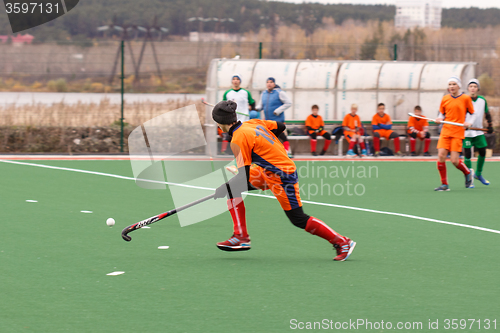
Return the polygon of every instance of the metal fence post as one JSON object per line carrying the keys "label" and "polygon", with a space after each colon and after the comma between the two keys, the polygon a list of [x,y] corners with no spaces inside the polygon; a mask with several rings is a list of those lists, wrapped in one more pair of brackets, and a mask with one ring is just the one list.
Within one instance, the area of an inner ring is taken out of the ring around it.
{"label": "metal fence post", "polygon": [[394,44],[394,61],[397,61],[398,55],[397,53],[398,49],[398,45],[396,44]]}
{"label": "metal fence post", "polygon": [[124,42],[122,39],[121,44],[121,96],[121,114],[120,123],[121,127],[120,140],[120,152],[124,153],[124,80],[125,76],[124,69]]}
{"label": "metal fence post", "polygon": [[261,42],[259,42],[259,59],[262,59],[262,51],[263,43]]}

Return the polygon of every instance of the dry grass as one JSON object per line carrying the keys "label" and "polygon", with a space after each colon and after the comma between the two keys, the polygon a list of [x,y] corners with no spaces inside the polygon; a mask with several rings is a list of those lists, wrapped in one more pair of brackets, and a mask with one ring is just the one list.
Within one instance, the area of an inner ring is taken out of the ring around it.
{"label": "dry grass", "polygon": [[[97,104],[95,103],[85,104],[81,103],[70,105],[62,103],[50,105],[39,104],[25,105],[10,105],[0,109],[0,126],[50,126],[73,127],[109,126],[116,122],[119,122],[121,111],[120,105],[114,104],[110,104],[108,100],[104,100]],[[156,103],[142,102],[125,104],[124,113],[125,122],[131,125],[136,126],[164,113],[170,111],[178,109],[191,104],[196,104],[201,123],[203,124],[205,119],[205,107],[200,101],[188,100],[177,100],[164,103]]]}

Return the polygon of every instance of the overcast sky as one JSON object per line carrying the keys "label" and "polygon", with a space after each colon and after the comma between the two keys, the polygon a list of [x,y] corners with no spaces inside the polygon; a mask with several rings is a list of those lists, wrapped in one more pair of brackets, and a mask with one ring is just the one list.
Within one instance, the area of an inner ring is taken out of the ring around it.
{"label": "overcast sky", "polygon": [[[448,8],[455,7],[453,8],[462,7],[469,7],[492,8],[500,8],[500,0],[474,0],[476,1],[468,0],[442,0],[443,7]],[[313,2],[327,4],[337,4],[341,3],[346,4],[389,4],[394,5],[397,0],[311,0],[286,0],[286,2],[302,3],[303,2]]]}

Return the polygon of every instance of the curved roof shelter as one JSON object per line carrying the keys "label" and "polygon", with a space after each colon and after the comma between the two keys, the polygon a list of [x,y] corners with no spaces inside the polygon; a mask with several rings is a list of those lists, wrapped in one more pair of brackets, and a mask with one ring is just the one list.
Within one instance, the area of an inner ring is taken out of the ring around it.
{"label": "curved roof shelter", "polygon": [[[386,104],[386,112],[395,120],[407,120],[407,113],[413,111],[414,106],[418,105],[422,106],[424,115],[436,117],[442,96],[447,93],[447,79],[452,76],[460,77],[465,85],[475,74],[475,63],[366,61],[310,60],[285,60],[213,59],[208,70],[206,93],[208,102],[215,103],[221,100],[224,92],[231,87],[232,74],[239,73],[242,78],[242,87],[250,90],[255,100],[259,99],[262,91],[266,89],[266,79],[273,76],[277,83],[291,98],[293,105],[286,113],[286,120],[304,120],[310,113],[310,108],[314,103],[320,106],[320,114],[326,120],[341,120],[349,112],[351,104],[356,103],[359,107],[358,113],[363,121],[370,120],[375,112],[378,103]],[[210,113],[211,109],[207,108],[207,123],[212,122]]]}

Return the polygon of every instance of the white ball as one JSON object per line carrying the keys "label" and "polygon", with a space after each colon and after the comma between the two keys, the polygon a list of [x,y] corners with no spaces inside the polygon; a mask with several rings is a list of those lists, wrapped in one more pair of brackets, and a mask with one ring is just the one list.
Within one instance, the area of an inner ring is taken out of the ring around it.
{"label": "white ball", "polygon": [[106,224],[109,226],[111,226],[115,225],[115,220],[113,218],[109,218],[106,220]]}

